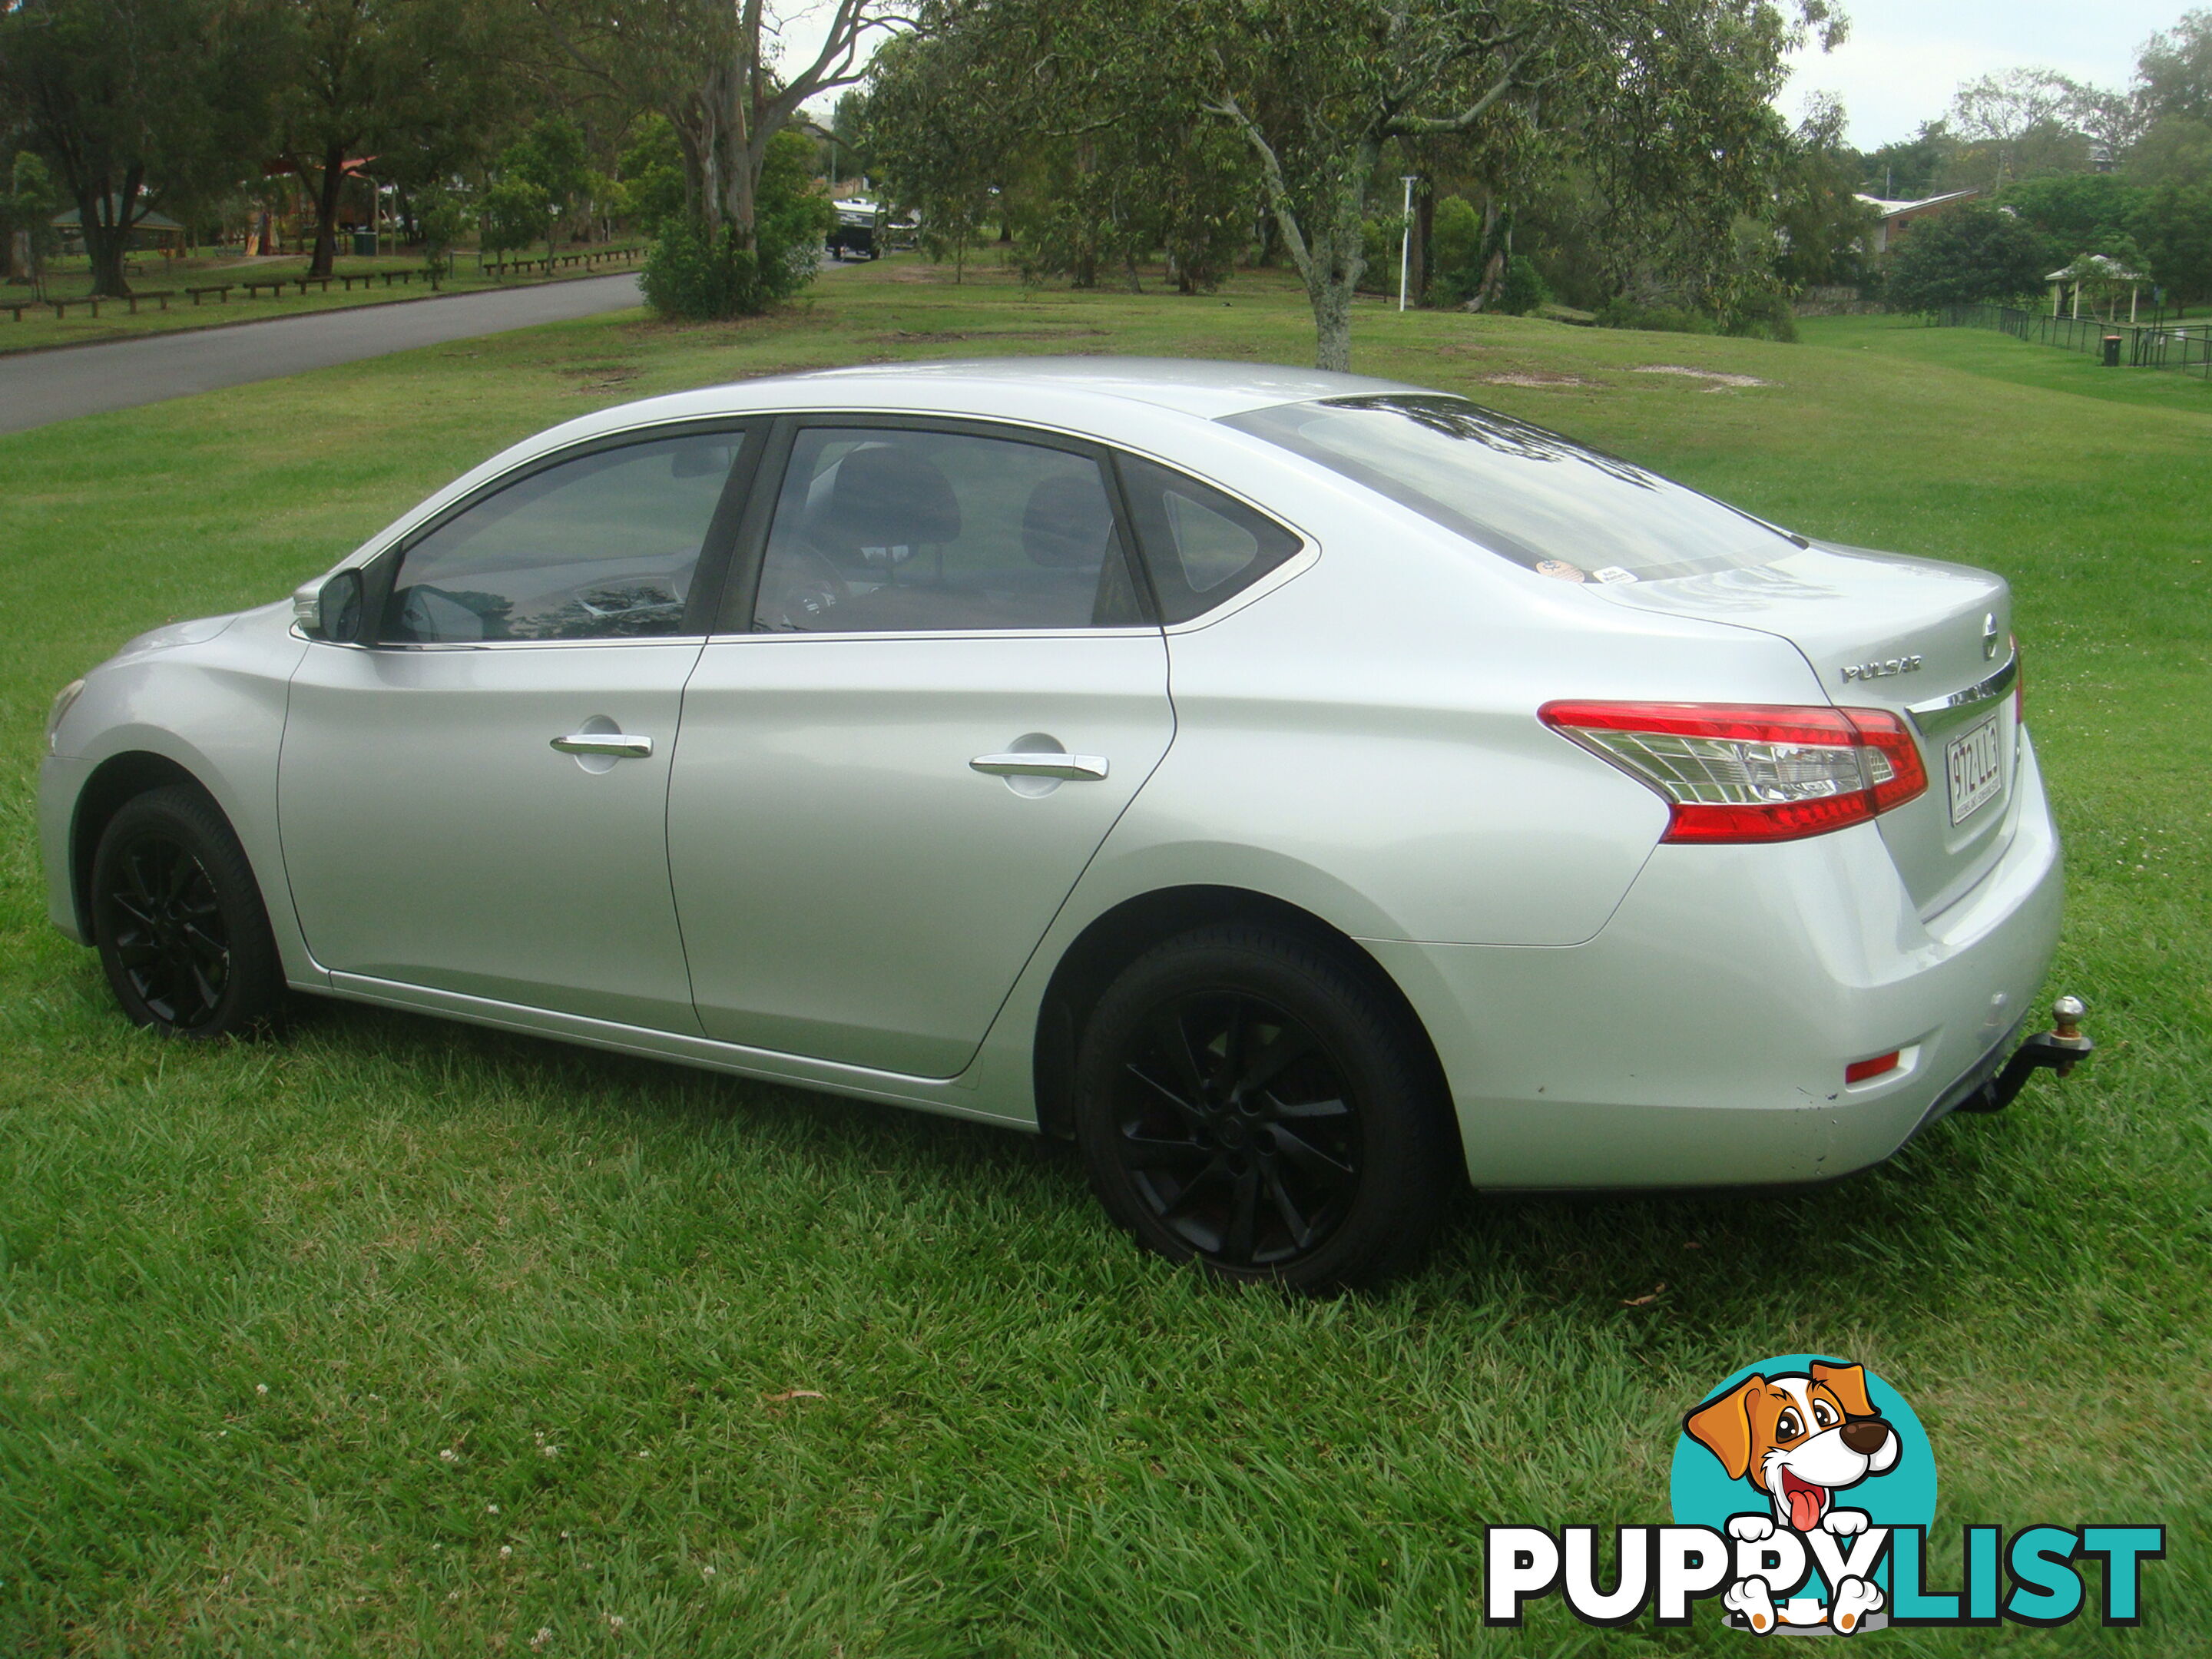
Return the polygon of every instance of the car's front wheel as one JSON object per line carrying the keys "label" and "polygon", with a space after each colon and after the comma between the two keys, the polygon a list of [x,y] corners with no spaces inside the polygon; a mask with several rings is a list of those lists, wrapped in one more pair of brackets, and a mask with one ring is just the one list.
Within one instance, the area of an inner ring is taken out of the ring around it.
{"label": "car's front wheel", "polygon": [[1197,929],[1163,944],[1133,963],[1109,987],[1087,1024],[1077,1064],[1074,1106],[1079,1143],[1093,1185],[1109,1213],[1144,1244],[1175,1260],[1196,1259],[1219,1276],[1319,1291],[1376,1285],[1413,1265],[1431,1236],[1459,1168],[1455,1137],[1418,1031],[1394,1001],[1328,948],[1288,933],[1239,924]]}
{"label": "car's front wheel", "polygon": [[95,940],[111,988],[129,1018],[167,1036],[203,1039],[250,1034],[268,1024],[283,994],[283,975],[257,884],[236,836],[219,810],[198,789],[178,784],[142,793],[122,806],[106,827],[94,854],[91,889]]}

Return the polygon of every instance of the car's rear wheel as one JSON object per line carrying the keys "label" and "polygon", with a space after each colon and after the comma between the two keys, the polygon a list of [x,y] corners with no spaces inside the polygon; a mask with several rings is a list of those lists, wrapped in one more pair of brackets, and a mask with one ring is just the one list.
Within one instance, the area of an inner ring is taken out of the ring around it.
{"label": "car's rear wheel", "polygon": [[1128,967],[1108,988],[1088,1022],[1078,1058],[1074,1104],[1079,1143],[1093,1185],[1109,1212],[1146,1246],[1174,1260],[1195,1260],[1222,1277],[1318,1291],[1377,1285],[1415,1264],[1433,1232],[1458,1170],[1455,1138],[1419,1034],[1401,1006],[1324,945],[1250,925],[1198,929],[1159,945]]}
{"label": "car's rear wheel", "polygon": [[92,877],[92,908],[96,945],[112,988],[128,1018],[163,1035],[202,1039],[252,1034],[271,1021],[283,997],[283,975],[258,886],[238,838],[219,810],[198,789],[179,785],[155,789],[128,801],[106,825],[95,850]]}

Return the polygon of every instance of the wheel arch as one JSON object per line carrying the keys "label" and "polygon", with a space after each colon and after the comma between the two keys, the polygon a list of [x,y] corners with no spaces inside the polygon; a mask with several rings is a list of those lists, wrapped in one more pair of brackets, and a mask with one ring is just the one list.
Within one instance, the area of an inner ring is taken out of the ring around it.
{"label": "wheel arch", "polygon": [[158,788],[180,784],[196,789],[221,811],[221,804],[200,778],[176,760],[149,750],[130,750],[110,756],[97,765],[79,792],[71,815],[69,846],[70,890],[76,921],[84,939],[92,939],[91,879],[94,859],[101,836],[118,811],[132,799]]}
{"label": "wheel arch", "polygon": [[1186,884],[1153,890],[1122,901],[1094,918],[1070,944],[1054,969],[1039,1006],[1033,1040],[1033,1075],[1038,1127],[1044,1134],[1060,1139],[1073,1139],[1072,1086],[1077,1047],[1091,1012],[1112,981],[1133,961],[1161,943],[1194,928],[1231,921],[1267,927],[1315,942],[1344,962],[1396,1008],[1420,1044],[1419,1058],[1448,1109],[1449,1096],[1440,1057],[1413,1004],[1388,970],[1352,935],[1297,904],[1252,890],[1227,885]]}

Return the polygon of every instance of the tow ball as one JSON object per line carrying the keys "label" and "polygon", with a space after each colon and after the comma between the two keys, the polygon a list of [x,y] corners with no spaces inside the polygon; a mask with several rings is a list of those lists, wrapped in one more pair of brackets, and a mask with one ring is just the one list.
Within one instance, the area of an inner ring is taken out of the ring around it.
{"label": "tow ball", "polygon": [[1960,1103],[1960,1110],[1991,1113],[2004,1109],[2018,1095],[2035,1070],[2049,1067],[2062,1079],[2094,1050],[2094,1042],[2079,1030],[2087,1009],[2076,997],[2067,995],[2057,998],[2053,1006],[2054,1029],[2027,1037],[2000,1071]]}

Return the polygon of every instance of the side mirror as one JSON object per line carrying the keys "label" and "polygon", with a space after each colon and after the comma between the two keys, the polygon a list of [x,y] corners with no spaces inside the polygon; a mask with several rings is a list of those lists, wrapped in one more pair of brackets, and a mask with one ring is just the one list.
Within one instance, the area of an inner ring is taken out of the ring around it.
{"label": "side mirror", "polygon": [[362,630],[364,583],[360,569],[349,568],[304,586],[295,594],[295,618],[307,638],[348,644],[357,641]]}

